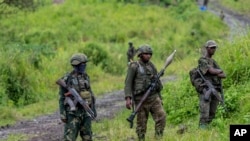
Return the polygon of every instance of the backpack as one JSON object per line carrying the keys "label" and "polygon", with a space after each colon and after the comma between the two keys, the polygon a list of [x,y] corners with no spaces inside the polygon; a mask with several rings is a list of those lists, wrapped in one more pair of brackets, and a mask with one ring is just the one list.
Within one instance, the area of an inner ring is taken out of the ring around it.
{"label": "backpack", "polygon": [[190,70],[189,73],[190,79],[192,86],[194,86],[196,91],[199,93],[202,93],[203,87],[201,84],[203,84],[203,80],[198,72],[198,68],[194,68]]}

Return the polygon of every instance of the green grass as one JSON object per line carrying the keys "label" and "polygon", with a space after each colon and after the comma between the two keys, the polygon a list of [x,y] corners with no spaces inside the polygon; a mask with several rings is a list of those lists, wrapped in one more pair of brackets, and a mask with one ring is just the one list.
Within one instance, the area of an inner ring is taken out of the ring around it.
{"label": "green grass", "polygon": [[[178,134],[177,131],[179,129],[179,125],[171,125],[167,120],[167,124],[164,132],[164,136],[162,140],[167,141],[184,141],[188,140],[193,141],[207,141],[220,138],[218,139],[221,141],[225,141],[229,140],[229,130],[227,130],[229,125],[228,124],[224,125],[223,126],[224,132],[220,132],[222,130],[217,127],[210,127],[209,129],[205,130],[198,130],[198,117],[196,116],[197,117],[191,119],[188,121],[184,123],[187,127],[187,131],[183,134]],[[137,136],[135,131],[135,127],[136,117],[134,121],[134,126],[132,129],[129,127],[129,123],[125,119],[130,115],[130,111],[129,110],[125,110],[117,114],[117,116],[113,119],[109,119],[98,122],[93,122],[93,128],[94,140],[101,140],[120,141],[133,140],[131,139],[137,140]],[[155,141],[157,140],[154,137],[155,132],[154,131],[154,122],[150,116],[148,123],[148,127],[146,135],[146,140]]]}
{"label": "green grass", "polygon": [[[71,0],[59,5],[46,5],[33,12],[25,12],[15,9],[7,15],[1,15],[0,48],[0,80],[0,120],[0,125],[13,124],[17,121],[55,112],[58,108],[58,87],[54,82],[72,69],[69,63],[70,56],[77,52],[84,52],[95,45],[97,50],[86,55],[90,58],[87,68],[94,93],[98,96],[110,91],[123,89],[127,66],[126,58],[127,44],[131,40],[136,47],[145,43],[152,45],[153,51],[153,61],[159,70],[163,67],[166,58],[175,48],[177,51],[174,60],[165,72],[165,76],[176,75],[177,81],[165,84],[163,92],[164,106],[168,116],[164,140],[211,140],[217,137],[223,141],[228,139],[228,126],[233,123],[249,123],[250,108],[246,101],[249,97],[249,62],[249,35],[230,42],[224,39],[229,35],[228,29],[218,17],[208,12],[200,12],[193,1],[184,1],[176,5],[172,5],[167,8],[155,5],[135,3],[123,3],[84,1]],[[225,71],[228,77],[224,82],[225,90],[226,106],[230,111],[226,112],[220,109],[215,120],[208,131],[197,130],[198,119],[197,96],[189,81],[188,70],[195,67],[203,45],[209,38],[218,41],[219,47],[214,57]],[[125,140],[136,138],[135,129],[129,129],[126,119],[130,112],[125,109],[112,120],[108,119],[93,123],[94,138],[113,140]],[[147,136],[147,140],[154,140],[153,121],[149,119]],[[183,135],[176,135],[179,124],[184,124],[188,125],[188,131]],[[8,95],[21,96],[16,102]],[[103,58],[97,59],[98,65],[92,59],[100,57],[100,51]],[[23,135],[14,135],[9,138],[15,138]]]}
{"label": "green grass", "polygon": [[248,16],[249,18],[250,16],[250,11],[249,9],[250,1],[246,0],[221,0],[220,2],[221,4],[229,9],[230,9],[234,11],[236,11],[240,13]]}

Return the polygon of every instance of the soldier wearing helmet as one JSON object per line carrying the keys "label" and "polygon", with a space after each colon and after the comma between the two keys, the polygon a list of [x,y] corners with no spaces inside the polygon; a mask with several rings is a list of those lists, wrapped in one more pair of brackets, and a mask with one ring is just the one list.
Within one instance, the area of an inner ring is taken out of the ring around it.
{"label": "soldier wearing helmet", "polygon": [[127,43],[129,44],[129,47],[127,53],[127,61],[129,62],[133,61],[133,58],[136,52],[136,49],[134,47],[132,42]]}
{"label": "soldier wearing helmet", "polygon": [[143,45],[138,49],[137,54],[137,56],[140,57],[140,55],[145,54],[151,54],[151,57],[153,53],[151,47],[148,45]]}
{"label": "soldier wearing helmet", "polygon": [[75,54],[71,57],[70,62],[76,72],[80,73],[84,73],[85,72],[86,64],[88,60],[86,55],[81,53],[76,53],[78,54]]}
{"label": "soldier wearing helmet", "polygon": [[[199,58],[198,62],[198,66],[202,75],[203,75],[205,79],[209,81],[213,85],[219,95],[222,93],[222,79],[226,78],[225,74],[218,64],[212,57],[215,53],[217,48],[217,43],[213,40],[208,40],[205,44],[205,55]],[[201,88],[203,88],[203,90],[199,95],[200,109],[200,113],[199,128],[203,129],[207,128],[207,125],[212,122],[212,121],[215,117],[216,112],[219,101],[214,94],[211,94],[209,98],[204,97],[206,93],[209,89],[206,86]]]}
{"label": "soldier wearing helmet", "polygon": [[[92,141],[92,139],[91,118],[80,104],[76,102],[71,102],[75,100],[74,99],[74,98],[68,90],[60,86],[59,97],[60,95],[59,102],[60,116],[61,120],[65,123],[64,126],[64,140],[76,140],[79,133],[80,131],[80,135],[83,141]],[[71,57],[70,62],[73,68],[73,70],[62,77],[62,80],[64,80],[67,86],[71,88],[74,88],[82,98],[84,100],[88,103],[89,103],[89,107],[95,112],[95,117],[96,115],[95,104],[95,98],[91,88],[90,81],[90,79],[88,75],[85,70],[87,65],[88,60],[86,55],[82,53],[76,53]],[[72,103],[74,104],[72,107]]]}
{"label": "soldier wearing helmet", "polygon": [[[133,108],[131,103],[135,103],[135,107],[136,106],[140,103],[141,99],[147,90],[149,86],[157,74],[158,73],[156,68],[152,62],[150,60],[153,54],[152,48],[148,45],[146,44],[140,46],[137,51],[137,57],[139,58],[138,61],[133,62],[129,65],[126,77],[124,90],[125,92],[126,108],[129,109]],[[145,140],[145,136],[147,127],[148,116],[150,112],[155,122],[155,136],[156,138],[160,138],[162,137],[166,122],[166,114],[164,110],[162,105],[162,101],[160,92],[163,87],[160,81],[160,79],[156,85],[156,89],[152,91],[152,92],[148,98],[143,102],[141,106],[141,110],[138,111],[137,116],[137,123],[136,132],[138,136],[138,139],[141,141]]]}

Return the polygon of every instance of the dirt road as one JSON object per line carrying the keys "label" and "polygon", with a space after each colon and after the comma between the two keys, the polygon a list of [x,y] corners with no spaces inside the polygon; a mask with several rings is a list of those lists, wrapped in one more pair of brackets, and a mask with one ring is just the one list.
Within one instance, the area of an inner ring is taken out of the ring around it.
{"label": "dirt road", "polygon": [[[62,140],[63,132],[63,124],[59,119],[59,111],[55,112],[55,113],[38,117],[32,120],[24,121],[19,122],[13,126],[11,126],[1,127],[0,132],[0,140],[1,140],[7,137],[8,135],[13,134],[26,134],[32,137],[28,140],[31,141],[58,141]],[[100,120],[107,118],[113,118],[117,112],[124,108],[125,108],[124,94],[123,90],[119,90],[114,92],[108,93],[101,97],[98,97],[96,103],[97,113],[98,111],[98,116],[95,122],[97,122]],[[163,83],[170,81],[175,80],[175,76],[171,76],[161,79]]]}

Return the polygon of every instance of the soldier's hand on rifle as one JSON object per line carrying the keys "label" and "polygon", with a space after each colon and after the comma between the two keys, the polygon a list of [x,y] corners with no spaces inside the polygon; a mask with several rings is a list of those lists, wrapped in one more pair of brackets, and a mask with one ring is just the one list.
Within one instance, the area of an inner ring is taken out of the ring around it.
{"label": "soldier's hand on rifle", "polygon": [[132,105],[132,102],[130,97],[126,97],[126,107],[127,109],[131,109]]}
{"label": "soldier's hand on rifle", "polygon": [[66,97],[71,95],[70,91],[69,91],[63,95],[67,96]]}

